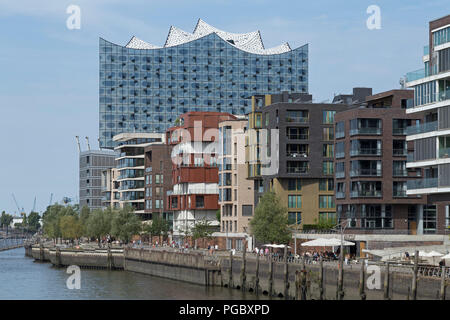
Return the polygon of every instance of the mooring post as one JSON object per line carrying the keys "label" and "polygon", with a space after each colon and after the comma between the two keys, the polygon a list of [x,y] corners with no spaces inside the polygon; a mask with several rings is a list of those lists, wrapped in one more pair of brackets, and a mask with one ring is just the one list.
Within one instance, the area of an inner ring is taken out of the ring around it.
{"label": "mooring post", "polygon": [[365,285],[365,260],[361,259],[360,277],[359,282],[359,292],[361,299],[362,300],[366,300]]}
{"label": "mooring post", "polygon": [[285,300],[288,300],[289,292],[289,282],[288,267],[287,250],[287,246],[285,246],[284,249],[284,284],[285,292],[284,297],[285,295]]}
{"label": "mooring post", "polygon": [[339,260],[338,279],[337,292],[337,300],[343,300],[344,294],[343,284],[343,280],[344,274],[343,276],[344,270],[344,265],[343,267],[344,261],[344,257],[343,246],[341,245],[340,255]]}
{"label": "mooring post", "polygon": [[384,298],[385,300],[389,300],[390,281],[390,277],[389,270],[390,263],[388,262],[387,261],[385,269],[384,284]]}
{"label": "mooring post", "polygon": [[232,278],[233,278],[232,272],[233,258],[233,253],[231,249],[230,251],[230,258],[229,275],[229,279],[228,284],[229,288],[232,288],[233,286]]}
{"label": "mooring post", "polygon": [[414,265],[412,283],[412,300],[416,300],[417,296],[417,286],[418,270],[419,252],[417,249],[415,252]]}
{"label": "mooring post", "polygon": [[306,292],[307,288],[306,283],[306,271],[304,257],[302,260],[302,269],[300,273],[300,300],[306,300]]}
{"label": "mooring post", "polygon": [[260,256],[258,251],[256,258],[256,266],[255,287],[255,291],[256,295],[259,295],[259,270]]}
{"label": "mooring post", "polygon": [[107,253],[107,268],[108,270],[112,270],[112,263],[113,265],[112,256],[110,244],[108,244]]}
{"label": "mooring post", "polygon": [[446,286],[445,271],[445,266],[442,266],[441,270],[441,279],[440,296],[440,300],[445,300],[446,294]]}
{"label": "mooring post", "polygon": [[269,277],[268,281],[269,287],[269,296],[272,296],[273,284],[273,258],[269,253]]}
{"label": "mooring post", "polygon": [[58,247],[56,247],[55,256],[55,258],[56,262],[55,260],[56,267],[60,267],[61,265],[61,255],[60,248]]}
{"label": "mooring post", "polygon": [[244,241],[243,254],[243,258],[241,268],[241,290],[244,291],[245,291],[246,279],[246,253],[247,241]]}
{"label": "mooring post", "polygon": [[39,252],[39,260],[42,261],[44,260],[44,247],[43,243],[40,243]]}
{"label": "mooring post", "polygon": [[320,256],[320,261],[319,278],[319,300],[323,300],[324,286],[324,282],[323,271],[324,273],[323,266],[323,258],[324,257]]}
{"label": "mooring post", "polygon": [[296,300],[300,300],[300,288],[299,290],[300,284],[300,274],[299,270],[296,270],[295,273],[295,298]]}

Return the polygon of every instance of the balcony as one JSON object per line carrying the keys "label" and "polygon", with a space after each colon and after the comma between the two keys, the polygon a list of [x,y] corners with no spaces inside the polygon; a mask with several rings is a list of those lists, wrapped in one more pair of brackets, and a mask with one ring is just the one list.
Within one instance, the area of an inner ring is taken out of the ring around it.
{"label": "balcony", "polygon": [[309,169],[308,167],[286,167],[287,173],[304,174],[308,173]]}
{"label": "balcony", "polygon": [[350,135],[380,135],[381,133],[381,128],[373,127],[362,127],[364,128],[352,129],[350,131]]}
{"label": "balcony", "polygon": [[367,191],[351,191],[351,198],[366,197],[375,198],[382,197],[382,195],[381,190],[371,190]]}
{"label": "balcony", "polygon": [[350,155],[353,156],[381,156],[381,148],[356,148],[358,149],[353,149],[350,151]]}
{"label": "balcony", "polygon": [[345,197],[345,192],[336,192],[336,199],[344,199]]}
{"label": "balcony", "polygon": [[294,158],[304,158],[308,157],[308,153],[306,152],[287,152],[286,155],[287,157]]}
{"label": "balcony", "polygon": [[286,135],[288,139],[295,140],[307,140],[309,139],[309,135],[307,134],[288,134]]}
{"label": "balcony", "polygon": [[393,128],[393,135],[406,135],[406,128],[398,127],[397,128]]}
{"label": "balcony", "polygon": [[336,152],[336,156],[335,154],[336,159],[346,158],[345,157],[345,152]]}
{"label": "balcony", "polygon": [[439,158],[449,158],[450,156],[450,148],[439,148]]}
{"label": "balcony", "polygon": [[410,135],[418,134],[435,131],[438,129],[438,122],[436,121],[432,122],[429,122],[418,125],[412,126],[407,127],[406,135]]}
{"label": "balcony", "polygon": [[406,191],[402,190],[394,190],[393,193],[393,197],[400,198],[404,198],[408,197]]}
{"label": "balcony", "polygon": [[409,72],[406,75],[406,82],[409,82],[421,79],[425,77],[425,68],[423,68],[421,69]]}
{"label": "balcony", "polygon": [[393,172],[393,176],[404,177],[408,176],[408,171],[405,169],[397,169],[399,170],[394,169]]}
{"label": "balcony", "polygon": [[286,122],[293,123],[307,123],[309,122],[309,118],[307,117],[299,117],[289,116],[287,117],[286,118]]}
{"label": "balcony", "polygon": [[410,190],[417,189],[436,188],[438,187],[438,178],[423,178],[425,179],[420,179],[407,181],[407,189]]}
{"label": "balcony", "polygon": [[381,176],[381,170],[375,169],[356,169],[350,171],[350,175],[351,177],[360,176]]}
{"label": "balcony", "polygon": [[407,149],[403,148],[394,148],[393,151],[393,156],[407,156],[408,154]]}
{"label": "balcony", "polygon": [[345,171],[338,171],[340,172],[336,172],[335,175],[336,178],[345,178]]}

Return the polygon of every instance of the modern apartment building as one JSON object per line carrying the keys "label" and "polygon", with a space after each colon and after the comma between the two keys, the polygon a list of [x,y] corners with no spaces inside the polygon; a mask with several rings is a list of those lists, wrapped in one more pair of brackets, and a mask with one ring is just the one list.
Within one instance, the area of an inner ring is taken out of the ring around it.
{"label": "modern apartment building", "polygon": [[118,168],[114,168],[110,168],[102,171],[101,186],[102,184],[102,207],[104,208],[108,207],[115,208],[120,208],[120,198],[119,187],[120,183],[117,181],[119,174]]}
{"label": "modern apartment building", "polygon": [[80,207],[86,206],[91,209],[102,208],[102,171],[114,167],[114,161],[116,154],[110,150],[88,150],[80,153],[79,158],[79,203]]}
{"label": "modern apartment building", "polygon": [[219,203],[221,215],[221,225],[220,227],[221,235],[227,239],[226,248],[235,248],[242,251],[244,238],[250,233],[249,226],[249,222],[253,216],[254,202],[254,185],[253,181],[247,179],[247,167],[245,161],[245,147],[247,132],[248,120],[243,117],[238,119],[219,122],[220,145],[221,151],[219,154]]}
{"label": "modern apartment building", "polygon": [[282,202],[288,209],[289,223],[297,229],[302,228],[306,225],[313,225],[324,219],[336,221],[336,213],[334,191],[334,117],[337,112],[347,110],[349,106],[343,103],[312,103],[312,96],[303,94],[297,95],[281,94],[276,101],[273,94],[271,97],[253,97],[256,106],[260,98],[268,105],[254,109],[253,113],[249,117],[249,127],[257,129],[249,134],[247,153],[248,176],[255,180],[255,204],[265,191],[272,190],[280,197]]}
{"label": "modern apartment building", "polygon": [[238,34],[226,32],[213,27],[199,19],[192,34],[175,27],[171,27],[164,46],[155,46],[134,37],[124,46],[117,45],[100,38],[99,45],[99,115],[99,133],[101,148],[114,148],[116,144],[112,138],[119,133],[136,132],[163,132],[173,126],[178,115],[191,111],[225,112],[244,115],[250,111],[249,97],[256,94],[269,94],[283,91],[308,93],[308,44],[292,50],[287,43],[273,48],[265,48],[259,31]]}
{"label": "modern apartment building", "polygon": [[446,233],[450,224],[450,138],[450,15],[429,22],[429,35],[428,44],[424,49],[424,54],[422,58],[425,68],[406,74],[406,86],[414,89],[414,104],[406,110],[407,114],[422,118],[422,122],[407,128],[407,140],[414,143],[414,152],[408,156],[407,168],[420,168],[424,171],[423,178],[408,182],[407,189],[407,195],[428,195],[426,204],[419,207],[418,216],[423,233]]}
{"label": "modern apartment building", "polygon": [[346,232],[359,234],[370,233],[414,234],[421,233],[421,227],[417,218],[417,205],[426,203],[426,197],[408,196],[406,192],[407,188],[407,182],[421,176],[421,169],[406,169],[407,152],[412,150],[414,144],[406,142],[406,128],[419,120],[416,115],[406,114],[406,106],[412,102],[414,94],[413,90],[393,90],[366,97],[366,103],[335,114],[335,145],[334,149],[336,201],[337,215],[340,222],[347,221]]}
{"label": "modern apartment building", "polygon": [[182,240],[186,237],[198,221],[205,220],[212,226],[220,226],[216,216],[219,208],[219,192],[218,185],[219,179],[217,166],[219,149],[219,123],[226,120],[236,120],[235,116],[227,113],[211,112],[188,112],[179,117],[178,126],[169,128],[166,134],[167,143],[172,146],[172,177],[173,191],[167,192],[167,208],[173,212],[173,233],[174,239]]}
{"label": "modern apartment building", "polygon": [[145,168],[144,159],[145,161],[144,149],[151,144],[164,142],[164,134],[148,133],[123,133],[115,136],[113,139],[119,145],[114,149],[118,154],[116,161],[116,166],[118,173],[117,180],[114,180],[119,184],[118,191],[120,196],[119,201],[120,208],[126,205],[131,205],[135,211],[143,220],[147,220],[149,216],[145,214]]}
{"label": "modern apartment building", "polygon": [[166,206],[164,205],[167,192],[172,190],[172,172],[171,145],[159,143],[161,144],[154,143],[144,148],[145,156],[144,164],[145,166],[145,184],[145,215],[147,219],[153,219],[153,217],[157,216],[168,221],[172,226],[173,213],[167,210]]}

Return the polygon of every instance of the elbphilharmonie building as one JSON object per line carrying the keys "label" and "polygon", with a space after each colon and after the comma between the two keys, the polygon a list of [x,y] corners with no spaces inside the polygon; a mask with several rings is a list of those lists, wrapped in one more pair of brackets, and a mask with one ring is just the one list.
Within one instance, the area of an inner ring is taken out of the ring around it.
{"label": "elbphilharmonie building", "polygon": [[292,50],[288,43],[271,48],[265,48],[259,31],[239,34],[226,32],[213,27],[199,19],[192,34],[175,27],[171,27],[165,43],[161,48],[134,37],[123,47],[100,38],[100,74],[99,85],[100,119],[99,130],[100,144],[102,148],[113,148],[117,144],[111,140],[114,135],[126,132],[163,132],[173,125],[180,114],[190,111],[207,111],[226,112],[238,115],[250,112],[251,102],[248,98],[255,95],[280,93],[282,91],[308,93],[308,44]]}

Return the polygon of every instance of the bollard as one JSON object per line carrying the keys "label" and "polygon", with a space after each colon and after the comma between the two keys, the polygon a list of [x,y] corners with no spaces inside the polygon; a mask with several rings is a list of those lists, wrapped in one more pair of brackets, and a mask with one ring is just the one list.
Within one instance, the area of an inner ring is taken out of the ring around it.
{"label": "bollard", "polygon": [[229,275],[229,279],[228,284],[229,288],[232,288],[233,287],[233,283],[232,278],[233,278],[232,271],[233,258],[233,254],[231,250],[230,251],[230,258]]}
{"label": "bollard", "polygon": [[389,266],[390,265],[388,261],[386,264],[386,265],[384,281],[384,298],[385,300],[389,300],[390,281]]}
{"label": "bollard", "polygon": [[255,293],[258,297],[259,293],[259,261],[260,263],[259,258],[260,258],[259,253],[257,253],[256,262],[256,272],[255,283]]}
{"label": "bollard", "polygon": [[301,300],[305,301],[307,297],[307,288],[306,281],[307,283],[306,275],[307,277],[306,271],[304,268],[300,273],[300,300]]}
{"label": "bollard", "polygon": [[361,299],[362,300],[366,300],[365,285],[365,265],[364,260],[361,260],[360,276],[359,285],[359,292]]}
{"label": "bollard", "polygon": [[323,300],[324,286],[324,282],[323,271],[324,273],[323,266],[323,258],[324,257],[320,256],[320,261],[319,278],[319,300]]}
{"label": "bollard", "polygon": [[269,291],[269,296],[272,296],[273,284],[273,260],[271,256],[269,254],[269,277],[268,281],[269,287],[268,293]]}
{"label": "bollard", "polygon": [[242,261],[241,270],[241,290],[244,291],[245,291],[246,279],[246,250],[247,244],[246,246],[246,241],[244,241],[243,259]]}
{"label": "bollard", "polygon": [[412,300],[416,300],[417,296],[417,287],[418,269],[419,251],[417,250],[415,251],[414,266],[413,272],[412,287]]}
{"label": "bollard", "polygon": [[440,296],[440,300],[445,300],[446,294],[446,287],[445,270],[445,266],[442,266],[441,270],[441,279]]}

